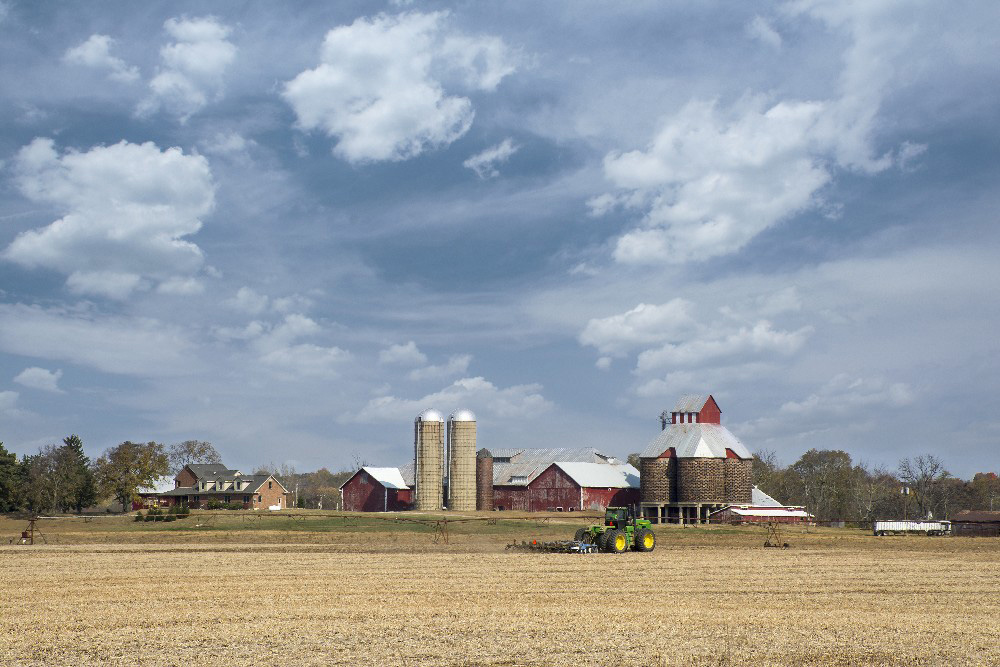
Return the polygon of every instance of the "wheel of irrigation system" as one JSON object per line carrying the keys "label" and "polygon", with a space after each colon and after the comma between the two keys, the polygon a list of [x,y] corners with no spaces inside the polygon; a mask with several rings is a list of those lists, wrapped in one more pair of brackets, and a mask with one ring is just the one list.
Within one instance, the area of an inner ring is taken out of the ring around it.
{"label": "wheel of irrigation system", "polygon": [[655,535],[651,529],[643,528],[637,532],[635,542],[636,550],[643,552],[649,552],[654,550],[655,546]]}
{"label": "wheel of irrigation system", "polygon": [[628,546],[626,535],[623,531],[617,529],[613,529],[606,532],[605,543],[606,551],[613,553],[621,553],[627,550]]}

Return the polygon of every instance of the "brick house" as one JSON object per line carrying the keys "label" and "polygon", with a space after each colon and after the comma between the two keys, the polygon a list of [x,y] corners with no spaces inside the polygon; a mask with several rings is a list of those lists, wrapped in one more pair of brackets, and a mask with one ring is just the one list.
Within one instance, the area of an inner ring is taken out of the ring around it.
{"label": "brick house", "polygon": [[246,509],[287,509],[289,491],[272,474],[246,475],[235,469],[230,469],[222,464],[188,464],[174,478],[174,488],[164,492],[140,494],[141,505],[170,506],[184,504],[193,509],[206,508],[209,502],[214,500],[226,504],[240,503]]}

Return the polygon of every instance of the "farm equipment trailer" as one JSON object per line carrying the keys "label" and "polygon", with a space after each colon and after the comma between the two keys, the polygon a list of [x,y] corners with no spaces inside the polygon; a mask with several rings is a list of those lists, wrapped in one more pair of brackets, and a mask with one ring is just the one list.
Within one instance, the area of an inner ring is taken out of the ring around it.
{"label": "farm equipment trailer", "polygon": [[879,536],[903,534],[936,536],[951,534],[951,521],[927,521],[905,520],[903,521],[875,521],[873,527],[873,535]]}

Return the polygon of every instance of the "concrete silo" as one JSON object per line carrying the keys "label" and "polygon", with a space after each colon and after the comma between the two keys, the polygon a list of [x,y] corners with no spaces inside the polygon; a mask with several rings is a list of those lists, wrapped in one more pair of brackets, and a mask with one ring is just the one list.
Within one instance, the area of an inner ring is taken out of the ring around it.
{"label": "concrete silo", "polygon": [[418,511],[438,511],[442,509],[444,468],[444,419],[440,413],[432,409],[426,409],[416,417],[414,426],[415,452],[415,478],[414,509]]}
{"label": "concrete silo", "polygon": [[455,412],[448,417],[448,496],[447,505],[449,509],[459,511],[476,511],[476,470],[475,465],[477,432],[476,417],[470,410],[463,409]]}

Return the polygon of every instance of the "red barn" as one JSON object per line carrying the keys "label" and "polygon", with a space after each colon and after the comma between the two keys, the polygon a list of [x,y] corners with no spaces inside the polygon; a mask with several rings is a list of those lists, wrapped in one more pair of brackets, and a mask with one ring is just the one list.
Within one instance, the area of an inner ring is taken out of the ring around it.
{"label": "red barn", "polygon": [[410,509],[411,503],[411,489],[404,481],[398,468],[362,467],[340,487],[343,502],[342,506],[345,511],[400,511]]}
{"label": "red barn", "polygon": [[710,523],[742,524],[747,523],[815,523],[815,517],[807,512],[803,506],[785,506],[753,485],[752,490],[752,504],[732,505],[711,513],[709,519]]}
{"label": "red barn", "polygon": [[512,476],[507,484],[494,486],[494,508],[527,511],[577,511],[587,509],[602,510],[609,506],[624,506],[636,504],[639,500],[639,472],[629,464],[596,463],[588,462],[553,462],[536,475]]}

